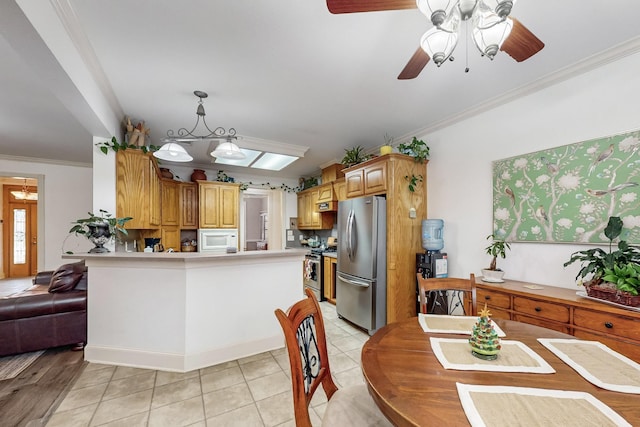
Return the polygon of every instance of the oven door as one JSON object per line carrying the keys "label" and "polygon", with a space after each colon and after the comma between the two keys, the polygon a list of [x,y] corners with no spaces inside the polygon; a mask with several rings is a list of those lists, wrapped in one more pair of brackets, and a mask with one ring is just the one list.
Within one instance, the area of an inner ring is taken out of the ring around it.
{"label": "oven door", "polygon": [[322,297],[322,291],[321,287],[322,281],[321,263],[319,257],[307,256],[303,262],[303,280],[304,288],[308,288],[313,291],[318,301],[321,301]]}

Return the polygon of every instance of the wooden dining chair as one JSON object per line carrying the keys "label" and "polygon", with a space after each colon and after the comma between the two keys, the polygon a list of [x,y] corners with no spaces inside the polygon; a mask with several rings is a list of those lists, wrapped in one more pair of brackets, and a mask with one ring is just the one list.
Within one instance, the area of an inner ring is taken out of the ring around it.
{"label": "wooden dining chair", "polygon": [[283,330],[290,363],[296,427],[312,427],[309,415],[309,405],[313,396],[319,385],[322,385],[328,401],[322,420],[323,425],[332,426],[388,426],[392,425],[382,413],[370,395],[366,386],[361,385],[338,389],[332,378],[328,357],[324,324],[319,304],[312,291],[305,288],[306,298],[295,303],[286,313],[279,309],[274,310]]}
{"label": "wooden dining chair", "polygon": [[454,278],[424,278],[421,273],[417,273],[417,278],[419,291],[420,309],[420,313],[427,313],[428,299],[432,292],[449,291],[453,292],[447,292],[447,314],[455,314],[457,307],[461,307],[464,315],[474,316],[477,315],[476,288],[475,275],[470,273],[470,279]]}

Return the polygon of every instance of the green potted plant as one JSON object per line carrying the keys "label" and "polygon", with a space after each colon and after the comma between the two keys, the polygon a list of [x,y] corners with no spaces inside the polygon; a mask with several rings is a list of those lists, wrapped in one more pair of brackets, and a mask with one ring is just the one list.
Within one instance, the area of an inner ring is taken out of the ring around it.
{"label": "green potted plant", "polygon": [[393,149],[392,143],[393,143],[394,138],[389,135],[386,132],[384,137],[385,143],[380,148],[380,155],[384,155],[392,153]]}
{"label": "green potted plant", "polygon": [[483,281],[499,283],[503,281],[504,271],[498,268],[497,267],[497,258],[500,257],[505,260],[506,256],[506,251],[510,249],[510,244],[496,237],[495,234],[490,234],[486,239],[491,241],[491,244],[485,248],[485,252],[492,257],[492,259],[489,267],[485,269],[482,269]]}
{"label": "green potted plant", "polygon": [[95,246],[88,253],[103,253],[110,252],[109,249],[104,247],[103,245],[118,237],[118,233],[128,235],[127,231],[124,227],[125,223],[133,219],[132,217],[117,218],[113,217],[110,213],[100,208],[98,216],[88,211],[89,217],[75,220],[72,227],[68,232],[78,235],[83,235],[89,239]]}
{"label": "green potted plant", "polygon": [[414,136],[411,142],[407,144],[402,143],[398,145],[398,150],[400,153],[408,155],[414,157],[416,162],[423,162],[429,158],[429,148],[425,142],[421,140],[419,140]]}
{"label": "green potted plant", "polygon": [[[638,247],[630,245],[622,239],[617,243],[618,249],[612,250],[614,240],[620,236],[623,226],[622,220],[618,217],[610,217],[603,233],[609,240],[608,252],[600,248],[596,248],[574,252],[569,260],[564,263],[565,267],[577,261],[581,262],[581,268],[576,276],[578,286],[585,286],[586,291],[589,296],[614,302],[619,302],[629,306],[630,296],[637,296],[640,290],[637,273],[640,268],[640,251]],[[634,304],[640,306],[640,296]]]}
{"label": "green potted plant", "polygon": [[363,148],[359,145],[350,149],[345,149],[345,154],[341,162],[347,168],[363,162],[370,159],[372,155],[365,154]]}

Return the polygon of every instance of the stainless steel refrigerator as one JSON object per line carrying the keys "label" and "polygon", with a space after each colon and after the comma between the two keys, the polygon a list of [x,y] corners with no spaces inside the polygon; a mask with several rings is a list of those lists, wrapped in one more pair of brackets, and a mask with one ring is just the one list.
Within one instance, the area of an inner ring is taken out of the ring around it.
{"label": "stainless steel refrigerator", "polygon": [[339,316],[365,329],[371,334],[386,324],[386,199],[376,195],[338,202],[338,257],[336,283],[336,309]]}

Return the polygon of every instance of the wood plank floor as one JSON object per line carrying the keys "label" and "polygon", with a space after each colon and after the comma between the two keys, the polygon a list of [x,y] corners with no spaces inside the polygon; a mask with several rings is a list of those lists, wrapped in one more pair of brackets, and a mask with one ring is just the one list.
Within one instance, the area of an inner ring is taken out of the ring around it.
{"label": "wood plank floor", "polygon": [[49,349],[20,374],[16,378],[0,381],[0,426],[5,427],[29,427],[44,426],[52,413],[65,396],[73,381],[85,365],[83,351],[74,351],[69,347],[58,347],[60,348]]}

